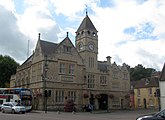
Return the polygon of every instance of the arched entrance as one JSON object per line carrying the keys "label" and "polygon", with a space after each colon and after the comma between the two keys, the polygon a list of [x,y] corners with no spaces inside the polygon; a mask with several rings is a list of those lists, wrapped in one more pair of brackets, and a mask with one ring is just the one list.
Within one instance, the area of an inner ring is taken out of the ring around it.
{"label": "arched entrance", "polygon": [[100,94],[100,98],[98,100],[99,105],[99,109],[103,110],[107,110],[108,106],[108,95],[106,94]]}

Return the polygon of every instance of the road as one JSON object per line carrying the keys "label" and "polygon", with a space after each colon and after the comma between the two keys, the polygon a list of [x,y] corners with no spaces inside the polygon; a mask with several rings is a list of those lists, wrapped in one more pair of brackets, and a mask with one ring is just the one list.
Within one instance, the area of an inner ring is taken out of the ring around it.
{"label": "road", "polygon": [[125,111],[115,111],[107,113],[108,112],[95,112],[91,113],[85,112],[78,112],[74,114],[73,113],[61,112],[59,115],[58,112],[49,112],[45,113],[44,111],[33,111],[29,113],[21,114],[16,114],[4,113],[0,113],[0,120],[136,120],[137,117],[143,115],[153,113],[158,111],[150,110],[141,110],[131,111],[127,111],[123,110]]}

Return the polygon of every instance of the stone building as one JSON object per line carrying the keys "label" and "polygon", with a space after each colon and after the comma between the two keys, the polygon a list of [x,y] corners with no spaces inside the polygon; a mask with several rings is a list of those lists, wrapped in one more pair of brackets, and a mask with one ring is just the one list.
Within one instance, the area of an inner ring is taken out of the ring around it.
{"label": "stone building", "polygon": [[[11,76],[10,87],[18,87],[31,88],[34,94],[33,107],[35,109],[44,110],[46,106],[47,110],[63,110],[66,101],[70,99],[73,100],[76,105],[77,110],[81,110],[84,105],[91,104],[94,106],[94,109],[129,109],[129,104],[130,76],[125,63],[119,67],[115,62],[111,64],[111,58],[112,57],[108,56],[106,61],[98,61],[98,36],[97,31],[90,18],[86,15],[76,32],[75,43],[75,47],[73,44],[67,34],[66,38],[60,43],[54,43],[42,40],[39,33],[38,41],[34,53],[20,66],[19,66],[15,75]],[[48,97],[44,97],[45,89],[49,95]]]}
{"label": "stone building", "polygon": [[145,78],[140,79],[142,80],[132,82],[131,85],[131,90],[132,88],[134,95],[133,93],[134,101],[132,98],[131,102],[135,102],[131,104],[134,106],[130,106],[134,109],[158,109],[159,107],[159,99],[157,95],[156,94],[158,89],[159,91],[159,75],[157,76],[158,75],[154,76],[153,74],[153,76]]}

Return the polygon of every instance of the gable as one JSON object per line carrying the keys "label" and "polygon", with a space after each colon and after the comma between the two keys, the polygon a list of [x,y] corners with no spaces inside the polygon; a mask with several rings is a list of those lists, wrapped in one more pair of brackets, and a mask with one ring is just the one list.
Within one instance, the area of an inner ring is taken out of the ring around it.
{"label": "gable", "polygon": [[41,52],[40,41],[38,39],[37,43],[34,53],[34,57],[40,56],[39,55]]}
{"label": "gable", "polygon": [[114,62],[112,65],[112,70],[116,71],[120,71],[120,70],[116,63]]}
{"label": "gable", "polygon": [[58,53],[68,53],[68,54],[73,52],[74,47],[71,41],[67,36],[58,46],[57,49]]}
{"label": "gable", "polygon": [[123,72],[127,72],[128,73],[129,72],[127,67],[125,63],[124,63],[122,67],[121,68],[122,73]]}
{"label": "gable", "polygon": [[75,47],[72,43],[70,39],[68,38],[70,37],[66,37],[60,44],[59,43],[56,49],[55,56],[59,59],[74,60],[74,61],[79,60],[82,62],[84,60],[82,58]]}

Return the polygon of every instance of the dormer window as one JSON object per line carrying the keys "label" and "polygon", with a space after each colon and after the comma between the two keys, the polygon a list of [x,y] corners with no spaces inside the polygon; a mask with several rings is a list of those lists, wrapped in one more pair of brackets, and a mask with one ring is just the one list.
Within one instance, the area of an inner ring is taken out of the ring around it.
{"label": "dormer window", "polygon": [[146,78],[145,85],[148,85],[149,84],[149,80],[147,79]]}

